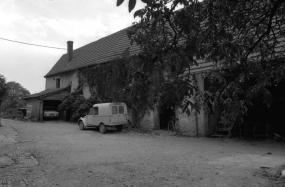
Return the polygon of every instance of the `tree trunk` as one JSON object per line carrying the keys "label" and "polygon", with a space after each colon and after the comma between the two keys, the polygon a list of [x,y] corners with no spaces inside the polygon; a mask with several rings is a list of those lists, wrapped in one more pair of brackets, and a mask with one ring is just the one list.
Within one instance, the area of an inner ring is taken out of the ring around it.
{"label": "tree trunk", "polygon": [[0,127],[2,127],[1,120],[1,104],[2,100],[0,98]]}

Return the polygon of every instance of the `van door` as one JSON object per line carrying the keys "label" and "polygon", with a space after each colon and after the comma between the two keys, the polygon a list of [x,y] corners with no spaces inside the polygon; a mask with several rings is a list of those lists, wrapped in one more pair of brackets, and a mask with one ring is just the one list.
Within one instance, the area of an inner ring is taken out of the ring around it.
{"label": "van door", "polygon": [[88,115],[87,116],[87,126],[92,126],[93,124],[93,120],[94,108],[91,108]]}
{"label": "van door", "polygon": [[127,112],[125,107],[123,106],[125,105],[120,105],[119,107],[118,105],[119,111],[119,123],[122,124],[126,123],[127,121]]}
{"label": "van door", "polygon": [[92,124],[94,126],[99,126],[100,121],[99,120],[99,111],[98,107],[95,107],[93,108],[94,110],[93,114],[92,119],[93,117]]}
{"label": "van door", "polygon": [[113,105],[112,107],[112,111],[111,124],[118,124],[119,120],[118,107],[119,106]]}

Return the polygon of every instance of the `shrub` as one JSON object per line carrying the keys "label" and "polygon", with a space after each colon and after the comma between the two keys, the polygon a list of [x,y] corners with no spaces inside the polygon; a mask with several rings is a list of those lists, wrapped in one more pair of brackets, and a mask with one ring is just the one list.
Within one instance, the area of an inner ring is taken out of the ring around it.
{"label": "shrub", "polygon": [[59,110],[70,110],[71,112],[71,121],[78,121],[80,117],[81,117],[88,113],[88,112],[92,106],[96,103],[98,103],[98,99],[95,97],[90,97],[89,99],[85,99],[81,93],[77,92],[73,92],[64,98],[62,102],[58,107]]}

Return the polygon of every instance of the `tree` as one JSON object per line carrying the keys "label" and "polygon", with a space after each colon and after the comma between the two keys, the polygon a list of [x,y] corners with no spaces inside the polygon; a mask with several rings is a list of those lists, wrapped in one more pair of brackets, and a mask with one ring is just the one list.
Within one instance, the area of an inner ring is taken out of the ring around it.
{"label": "tree", "polygon": [[4,76],[0,74],[0,128],[1,126],[1,108],[2,98],[5,94],[7,89],[5,77]]}
{"label": "tree", "polygon": [[6,80],[4,76],[0,74],[0,101],[5,94],[7,89],[6,84]]}
{"label": "tree", "polygon": [[76,91],[71,93],[64,98],[63,97],[62,103],[58,106],[58,110],[69,110],[71,113],[71,121],[78,122],[79,118],[86,115],[95,103],[99,103],[98,99],[95,97],[90,97],[89,99],[85,99],[83,95],[82,96],[82,91],[76,90]]}
{"label": "tree", "polygon": [[[171,81],[163,79],[156,93],[160,101],[170,94],[175,97],[176,104],[183,102],[183,112],[190,114],[190,108],[201,109],[201,102],[206,110],[208,102],[214,107],[220,104],[224,106],[222,118],[225,123],[241,120],[252,100],[260,96],[269,107],[273,101],[267,86],[278,85],[285,76],[285,65],[284,61],[285,53],[285,0],[206,0],[202,1],[194,0],[141,0],[146,4],[145,8],[136,11],[133,17],[140,17],[140,21],[132,26],[128,32],[131,43],[135,43],[141,47],[133,63],[138,64],[137,73],[132,76],[136,77],[139,74],[152,74],[155,69],[164,69],[175,65],[175,72]],[[192,68],[201,61],[212,62],[213,69],[203,75],[211,81],[219,81],[221,85],[215,92],[194,92],[195,86],[187,77],[190,73]],[[136,0],[129,0],[129,11],[132,11],[136,4]],[[195,103],[184,98],[196,97]],[[117,0],[118,7],[125,0]],[[136,79],[138,83],[145,80]]]}
{"label": "tree", "polygon": [[7,86],[7,91],[3,98],[2,109],[4,111],[9,111],[13,113],[15,110],[20,108],[25,107],[26,103],[23,97],[30,95],[30,92],[26,89],[20,84],[12,81],[13,82],[9,82],[5,85]]}

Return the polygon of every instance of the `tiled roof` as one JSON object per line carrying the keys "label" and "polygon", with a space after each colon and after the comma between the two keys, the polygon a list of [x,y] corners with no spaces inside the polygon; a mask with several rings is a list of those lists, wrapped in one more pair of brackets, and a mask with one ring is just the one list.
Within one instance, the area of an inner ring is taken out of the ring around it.
{"label": "tiled roof", "polygon": [[49,89],[48,89],[38,93],[33,94],[23,98],[24,99],[36,98],[40,98],[55,94],[60,92],[68,90],[68,87],[63,88]]}
{"label": "tiled roof", "polygon": [[53,67],[45,76],[46,77],[57,74],[63,72],[74,70],[79,68],[97,64],[108,62],[118,57],[129,47],[130,47],[130,54],[134,54],[139,50],[139,46],[135,45],[130,45],[130,40],[129,40],[126,32],[128,28],[122,30],[100,39],[96,41],[86,45],[73,51],[73,59],[68,63],[68,54],[64,54]]}
{"label": "tiled roof", "polygon": [[[71,62],[68,62],[68,54],[64,54],[53,67],[45,76],[46,77],[60,73],[69,71],[84,67],[91,66],[97,64],[108,62],[112,61],[118,57],[130,46],[130,55],[138,53],[140,47],[135,44],[130,45],[130,40],[128,39],[127,32],[129,27],[122,30],[100,39],[96,41],[86,45],[73,51],[73,58]],[[204,62],[199,62],[197,66],[193,66],[191,72],[196,73],[207,70],[212,69],[214,63]],[[278,40],[280,43],[276,47],[277,51],[284,57],[285,50],[285,46],[284,37],[280,37]],[[252,54],[249,56],[254,57],[260,56],[259,54]]]}

